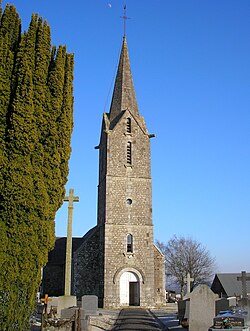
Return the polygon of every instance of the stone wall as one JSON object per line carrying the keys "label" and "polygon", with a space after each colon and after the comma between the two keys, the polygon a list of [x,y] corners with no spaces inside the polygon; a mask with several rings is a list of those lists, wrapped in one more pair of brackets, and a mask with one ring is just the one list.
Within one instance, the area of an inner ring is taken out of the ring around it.
{"label": "stone wall", "polygon": [[[138,225],[120,225],[106,224],[105,229],[106,229],[105,252],[105,307],[119,307],[120,303],[120,291],[119,282],[121,274],[126,271],[130,271],[136,274],[140,281],[140,306],[150,306],[154,305],[154,261],[152,240],[153,232],[152,225],[148,226],[138,227]],[[128,233],[133,235],[134,240],[132,253],[128,252],[126,246]]]}
{"label": "stone wall", "polygon": [[[120,303],[120,295],[119,278],[123,272],[128,271],[132,272],[137,276],[140,281],[140,306],[153,306],[155,302],[155,284],[154,248],[153,241],[151,176],[150,171],[150,143],[144,121],[140,116],[134,116],[129,110],[125,110],[117,120],[116,118],[111,131],[107,118],[104,114],[105,133],[102,132],[100,146],[100,154],[103,158],[100,162],[100,173],[98,192],[98,213],[98,220],[102,222],[105,228],[104,245],[104,307],[119,307]],[[130,233],[133,237],[133,252],[127,252],[127,237]],[[127,143],[131,141],[131,164],[129,164],[127,157]],[[131,132],[127,132],[127,123],[129,117],[131,121]],[[107,156],[104,155],[106,151]]]}
{"label": "stone wall", "polygon": [[154,257],[155,285],[155,301],[156,305],[160,305],[161,306],[166,304],[165,285],[165,258],[158,248],[154,245]]}
{"label": "stone wall", "polygon": [[103,239],[102,231],[103,231],[102,227],[95,227],[86,235],[83,243],[74,254],[73,263],[73,293],[79,298],[85,295],[96,295],[100,300],[103,296],[103,262],[102,237]]}

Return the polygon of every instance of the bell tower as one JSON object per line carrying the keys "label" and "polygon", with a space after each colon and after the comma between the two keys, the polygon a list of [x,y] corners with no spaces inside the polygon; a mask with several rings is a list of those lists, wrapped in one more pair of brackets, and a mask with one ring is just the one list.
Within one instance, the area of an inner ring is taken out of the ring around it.
{"label": "bell tower", "polygon": [[109,113],[103,113],[100,143],[97,147],[99,151],[98,214],[97,226],[100,230],[100,254],[103,265],[102,270],[103,307],[129,306],[154,306],[156,301],[159,301],[159,293],[161,293],[161,301],[163,297],[164,287],[163,265],[160,280],[156,276],[156,255],[162,259],[161,253],[154,247],[153,236],[152,211],[152,190],[150,148],[150,138],[154,136],[149,134],[143,118],[139,113],[130,66],[127,42],[124,36],[122,45],[111,105]]}

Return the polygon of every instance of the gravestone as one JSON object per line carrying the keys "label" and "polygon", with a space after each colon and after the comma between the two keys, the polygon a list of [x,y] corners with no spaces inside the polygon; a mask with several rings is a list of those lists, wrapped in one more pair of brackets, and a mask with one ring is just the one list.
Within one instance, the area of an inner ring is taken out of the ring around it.
{"label": "gravestone", "polygon": [[58,297],[50,297],[51,300],[49,301],[48,306],[48,311],[51,307],[54,308],[52,307],[57,307],[58,305]]}
{"label": "gravestone", "polygon": [[198,285],[189,295],[190,304],[189,309],[189,318],[188,316],[189,331],[204,331],[208,329],[213,323],[213,319],[215,316],[215,301],[218,297],[207,285],[203,284],[204,285]]}
{"label": "gravestone", "polygon": [[229,307],[231,308],[235,308],[237,305],[237,298],[235,297],[228,297],[227,299],[229,302]]}
{"label": "gravestone", "polygon": [[82,297],[82,308],[86,315],[95,315],[97,314],[98,304],[98,297],[94,295],[86,295]]}
{"label": "gravestone", "polygon": [[181,325],[186,326],[188,325],[189,321],[190,302],[190,299],[183,299],[185,300],[178,301],[178,313],[177,317],[179,320],[181,324]]}
{"label": "gravestone", "polygon": [[57,317],[61,318],[61,311],[64,309],[68,308],[77,307],[77,305],[76,296],[61,296],[59,297],[58,298],[57,315]]}
{"label": "gravestone", "polygon": [[226,329],[242,331],[243,330],[247,331],[249,330],[248,325],[248,313],[247,311],[239,310],[227,310],[229,311],[224,311],[216,316],[213,320],[213,326],[209,328],[209,331],[211,331],[221,329]]}
{"label": "gravestone", "polygon": [[89,320],[89,315],[86,315],[86,311],[81,308],[75,307],[73,307],[71,308],[62,309],[61,312],[61,319],[65,319],[72,320],[74,319],[78,326],[80,325],[80,330],[84,331],[85,330],[89,330],[89,324],[90,318]]}
{"label": "gravestone", "polygon": [[215,305],[215,314],[217,315],[222,311],[229,310],[231,308],[236,307],[236,297],[230,297],[228,298],[220,298],[216,300]]}
{"label": "gravestone", "polygon": [[220,298],[215,301],[215,315],[217,315],[220,313],[218,312],[224,311],[229,309],[229,302],[226,297],[225,299],[224,297],[222,298]]}

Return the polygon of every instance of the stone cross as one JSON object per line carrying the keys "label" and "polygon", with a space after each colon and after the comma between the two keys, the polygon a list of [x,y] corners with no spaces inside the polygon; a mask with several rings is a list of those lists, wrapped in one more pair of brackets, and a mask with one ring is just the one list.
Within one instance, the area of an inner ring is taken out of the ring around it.
{"label": "stone cross", "polygon": [[242,297],[244,305],[246,304],[247,300],[247,283],[245,282],[250,281],[250,277],[246,276],[246,271],[242,271],[240,277],[237,277],[237,281],[241,281],[242,283]]}
{"label": "stone cross", "polygon": [[71,294],[71,270],[72,250],[72,225],[73,207],[73,203],[75,202],[79,202],[79,197],[75,196],[74,195],[74,189],[70,189],[69,192],[69,196],[65,196],[64,201],[68,201],[69,202],[68,207],[68,218],[67,235],[66,254],[65,275],[65,284],[64,295],[66,296],[70,296]]}
{"label": "stone cross", "polygon": [[53,300],[49,298],[47,293],[46,295],[45,293],[45,297],[40,300],[44,303],[44,309],[45,307],[44,311],[45,309],[45,314],[47,314],[47,307],[49,302]]}
{"label": "stone cross", "polygon": [[184,280],[186,283],[187,284],[186,295],[190,293],[191,289],[190,285],[193,280],[194,282],[194,278],[192,278],[190,277],[190,273],[187,273],[187,275],[185,279]]}

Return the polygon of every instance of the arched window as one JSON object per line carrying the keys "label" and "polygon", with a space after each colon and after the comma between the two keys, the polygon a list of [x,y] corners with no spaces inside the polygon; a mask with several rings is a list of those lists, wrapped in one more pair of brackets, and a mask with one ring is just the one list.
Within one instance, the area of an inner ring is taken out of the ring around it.
{"label": "arched window", "polygon": [[132,163],[132,146],[131,142],[128,142],[127,145],[127,164],[131,165]]}
{"label": "arched window", "polygon": [[127,120],[126,129],[127,133],[131,133],[131,118],[127,118]]}
{"label": "arched window", "polygon": [[127,253],[132,253],[133,251],[133,236],[130,234],[128,234],[127,237]]}

